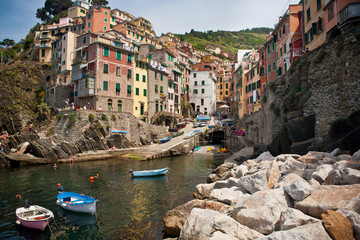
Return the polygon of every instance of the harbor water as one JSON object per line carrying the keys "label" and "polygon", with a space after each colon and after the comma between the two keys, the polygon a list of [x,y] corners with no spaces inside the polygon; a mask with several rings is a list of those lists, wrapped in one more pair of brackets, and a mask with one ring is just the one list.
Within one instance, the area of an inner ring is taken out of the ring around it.
{"label": "harbor water", "polygon": [[[72,164],[59,164],[56,168],[51,165],[35,166],[26,166],[10,169],[0,169],[0,239],[109,239],[162,239],[164,227],[162,219],[167,211],[192,199],[192,193],[196,190],[195,186],[200,183],[205,183],[207,177],[216,166],[222,163],[224,159],[217,159],[212,156],[195,154],[169,158],[165,158],[142,162],[118,160],[85,162],[76,162]],[[31,204],[43,206],[54,212],[55,219],[44,232],[32,230],[16,225],[15,209],[20,207],[25,199],[29,200]],[[66,191],[81,193],[98,198],[97,211],[95,215],[80,214],[67,211],[56,205],[57,183],[61,183]],[[147,178],[132,178],[129,169],[140,170],[155,169],[168,167],[169,171],[166,176]],[[89,177],[96,176],[97,172],[101,176],[93,181],[89,181]],[[22,196],[22,200],[14,197],[18,194]]]}

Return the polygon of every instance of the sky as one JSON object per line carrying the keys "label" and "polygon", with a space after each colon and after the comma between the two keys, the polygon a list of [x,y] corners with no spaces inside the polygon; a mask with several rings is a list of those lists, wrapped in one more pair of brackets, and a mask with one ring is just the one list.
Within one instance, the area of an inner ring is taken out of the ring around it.
{"label": "sky", "polygon": [[[189,32],[193,29],[197,31],[217,30],[238,31],[248,28],[261,27],[274,27],[278,19],[287,9],[289,4],[296,4],[301,0],[183,0],[179,1],[151,0],[129,0],[125,1],[117,0],[108,0],[111,9],[117,9],[128,12],[136,17],[142,16],[151,22],[155,31],[158,36],[169,32],[182,34]],[[17,42],[25,37],[31,28],[41,21],[35,17],[37,8],[44,7],[45,0],[0,0],[0,41],[6,38],[14,39]]]}

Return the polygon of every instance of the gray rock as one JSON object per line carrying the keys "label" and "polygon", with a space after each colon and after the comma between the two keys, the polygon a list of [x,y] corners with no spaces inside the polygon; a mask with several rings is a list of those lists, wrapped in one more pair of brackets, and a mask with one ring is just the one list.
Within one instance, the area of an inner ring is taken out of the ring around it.
{"label": "gray rock", "polygon": [[275,229],[275,225],[280,219],[281,212],[286,211],[287,208],[292,205],[292,202],[284,191],[283,189],[271,189],[257,192],[251,195],[242,197],[236,204],[233,211],[231,215],[235,220],[242,224],[259,232],[264,234],[268,234],[272,233]]}
{"label": "gray rock", "polygon": [[303,162],[298,161],[291,157],[288,157],[285,162],[283,166],[282,164],[279,169],[281,173],[284,174],[294,173],[300,176],[302,176],[303,175],[306,168],[306,164],[302,163]]}
{"label": "gray rock", "polygon": [[228,188],[214,189],[210,194],[210,198],[212,198],[216,199],[221,202],[231,205],[233,205],[245,194],[237,187],[230,187],[232,188]]}
{"label": "gray rock", "polygon": [[312,175],[311,177],[318,181],[320,184],[324,183],[324,182],[326,178],[329,174],[332,169],[333,169],[333,165],[327,164],[323,164],[325,165],[318,166],[316,170]]}
{"label": "gray rock", "polygon": [[355,161],[341,160],[343,161],[339,161],[334,164],[334,168],[337,169],[341,170],[346,168],[350,168],[358,170],[360,170],[360,163],[359,161]]}
{"label": "gray rock", "polygon": [[356,184],[360,183],[360,171],[350,168],[345,168],[340,170],[336,169],[331,171],[325,181],[326,184],[331,185],[345,185]]}
{"label": "gray rock", "polygon": [[226,240],[224,239],[229,240],[237,240],[239,239],[235,237],[224,233],[220,231],[216,231],[212,233],[207,240]]}
{"label": "gray rock", "polygon": [[310,240],[332,240],[332,239],[327,233],[322,224],[323,223],[315,223],[313,224],[309,224],[301,226],[285,231],[281,231],[273,232],[272,234],[256,239],[259,240],[290,240],[288,239],[295,240],[305,240],[303,239]]}
{"label": "gray rock", "polygon": [[231,177],[225,180],[215,182],[214,186],[212,187],[215,189],[226,188],[230,188],[234,186],[238,187],[240,186],[239,181],[240,180],[233,177]]}
{"label": "gray rock", "polygon": [[310,179],[309,182],[309,183],[313,189],[315,189],[320,186],[321,186],[319,182],[314,179]]}
{"label": "gray rock", "polygon": [[258,232],[240,224],[230,217],[226,215],[212,210],[206,209],[202,209],[194,208],[191,212],[184,225],[179,236],[179,240],[189,240],[187,239],[205,240],[209,239],[213,232],[218,231],[222,232],[224,234],[229,235],[238,239],[248,240],[262,237],[263,235]]}
{"label": "gray rock", "polygon": [[267,179],[266,174],[264,171],[260,171],[256,173],[251,175],[245,176],[239,179],[239,183],[241,187],[247,190],[248,192],[253,193],[258,192],[256,191],[266,190],[267,188]]}
{"label": "gray rock", "polygon": [[310,195],[313,190],[313,189],[308,182],[302,179],[302,180],[297,181],[288,186],[285,186],[284,189],[292,198],[295,201],[300,201],[304,199],[308,196]]}
{"label": "gray rock", "polygon": [[357,213],[351,210],[345,209],[340,209],[336,211],[341,213],[346,217],[347,217],[353,226],[354,234],[355,239],[360,239],[360,214]]}
{"label": "gray rock", "polygon": [[288,208],[286,211],[282,212],[280,220],[280,230],[287,230],[311,223],[317,223],[322,221],[320,220],[307,215],[296,209],[292,208]]}
{"label": "gray rock", "polygon": [[341,160],[340,161],[346,160],[349,161],[352,161],[353,160],[351,155],[346,154],[342,154],[337,157]]}
{"label": "gray rock", "polygon": [[267,151],[268,152],[265,152],[261,154],[255,159],[253,160],[257,163],[259,163],[263,161],[273,161],[275,158],[271,153]]}
{"label": "gray rock", "polygon": [[236,176],[237,178],[241,178],[241,177],[245,176],[245,174],[249,171],[247,166],[246,164],[242,164],[239,166],[234,167],[235,173],[236,171]]}
{"label": "gray rock", "polygon": [[340,155],[342,151],[340,150],[342,149],[337,148],[333,150],[330,154],[332,156],[336,156]]}
{"label": "gray rock", "polygon": [[211,183],[209,184],[198,184],[196,187],[197,190],[201,198],[209,198],[210,196],[211,191],[214,189],[214,184],[216,183]]}
{"label": "gray rock", "polygon": [[354,161],[360,161],[360,149],[352,155],[353,162]]}
{"label": "gray rock", "polygon": [[22,144],[18,145],[17,149],[18,147],[19,151],[18,149],[19,153],[20,154],[28,153],[30,150],[30,146],[29,142],[23,142],[25,143],[20,143]]}
{"label": "gray rock", "polygon": [[225,162],[235,163],[240,164],[247,160],[247,159],[251,158],[251,157],[254,153],[254,147],[246,147],[244,148],[238,152],[229,157],[230,158],[225,159]]}
{"label": "gray rock", "polygon": [[305,180],[296,174],[292,173],[289,174],[285,175],[279,179],[279,183],[274,186],[274,188],[283,188],[287,186],[289,186],[295,182],[303,180]]}

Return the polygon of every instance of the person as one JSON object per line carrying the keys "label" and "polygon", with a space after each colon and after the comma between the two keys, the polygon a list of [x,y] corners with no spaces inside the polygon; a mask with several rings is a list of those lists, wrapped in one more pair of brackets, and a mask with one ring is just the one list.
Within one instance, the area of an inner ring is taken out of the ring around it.
{"label": "person", "polygon": [[55,170],[57,168],[57,164],[55,164],[53,166]]}
{"label": "person", "polygon": [[102,111],[102,109],[100,105],[99,107],[99,111]]}
{"label": "person", "polygon": [[84,110],[88,109],[86,107],[86,104],[83,108]]}
{"label": "person", "polygon": [[29,123],[29,133],[32,133],[32,123]]}
{"label": "person", "polygon": [[71,154],[69,154],[69,161],[70,163],[74,163],[74,160]]}

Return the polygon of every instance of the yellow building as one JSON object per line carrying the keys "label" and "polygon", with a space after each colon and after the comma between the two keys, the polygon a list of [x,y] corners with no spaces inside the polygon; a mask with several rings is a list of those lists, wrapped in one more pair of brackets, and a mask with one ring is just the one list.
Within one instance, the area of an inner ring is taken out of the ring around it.
{"label": "yellow building", "polygon": [[139,28],[145,31],[145,33],[150,34],[150,35],[155,37],[156,36],[154,30],[153,30],[151,22],[146,19],[142,17],[140,17],[131,21],[131,23],[135,25]]}
{"label": "yellow building", "polygon": [[305,47],[311,51],[322,45],[326,41],[325,20],[325,14],[323,8],[325,4],[325,0],[303,0],[304,18],[304,23],[305,43]]}
{"label": "yellow building", "polygon": [[79,6],[73,6],[68,9],[68,17],[71,18],[76,18],[85,17],[87,12],[87,9],[83,7]]}
{"label": "yellow building", "polygon": [[139,118],[142,116],[146,115],[148,104],[148,68],[149,66],[148,59],[145,60],[147,61],[137,60],[136,61],[134,76],[134,107],[133,112],[134,116],[138,117]]}
{"label": "yellow building", "polygon": [[253,73],[254,73],[252,81],[253,81],[253,86],[256,86],[256,88],[253,88],[253,112],[259,111],[261,109],[261,105],[260,86],[260,71],[259,62],[257,61],[252,67]]}

